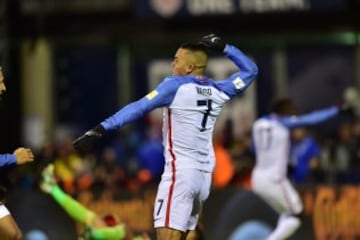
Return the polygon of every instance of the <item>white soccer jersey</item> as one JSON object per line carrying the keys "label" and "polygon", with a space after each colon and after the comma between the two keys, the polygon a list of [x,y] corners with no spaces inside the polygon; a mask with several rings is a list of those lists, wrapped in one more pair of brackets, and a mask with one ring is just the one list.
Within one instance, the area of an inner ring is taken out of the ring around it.
{"label": "white soccer jersey", "polygon": [[281,117],[274,114],[258,119],[254,124],[252,133],[254,146],[256,154],[256,164],[254,168],[255,171],[262,171],[266,172],[266,175],[281,178],[285,178],[287,173],[287,166],[290,152],[290,129],[295,127],[311,125],[324,121],[337,115],[340,110],[336,107],[330,107],[299,116],[285,116]]}
{"label": "white soccer jersey", "polygon": [[165,171],[169,168],[181,169],[188,168],[198,169],[209,172],[213,170],[215,162],[212,141],[212,133],[216,119],[225,103],[238,94],[244,91],[253,81],[257,73],[257,65],[245,55],[240,50],[233,46],[228,44],[223,53],[236,64],[241,70],[235,73],[225,80],[216,81],[203,76],[190,75],[180,76],[170,76],[164,79],[157,87],[157,88],[138,101],[129,104],[100,124],[107,130],[116,129],[141,117],[146,113],[156,108],[163,107],[164,111],[163,134],[164,147],[166,162]]}
{"label": "white soccer jersey", "polygon": [[164,109],[163,142],[166,162],[165,169],[171,168],[174,161],[176,169],[193,168],[209,172],[212,172],[215,162],[212,140],[212,135],[216,119],[220,113],[224,104],[231,99],[222,91],[211,85],[202,85],[191,82],[180,86],[170,106]]}
{"label": "white soccer jersey", "polygon": [[320,110],[301,116],[279,116],[274,114],[258,119],[253,125],[253,140],[256,156],[256,164],[253,170],[251,178],[252,189],[256,193],[276,211],[281,215],[276,228],[267,239],[286,239],[295,232],[300,225],[300,220],[292,215],[296,215],[301,213],[303,209],[302,203],[298,193],[287,178],[287,166],[289,157],[290,145],[290,129],[294,127],[318,123],[336,115],[340,110],[336,107]]}
{"label": "white soccer jersey", "polygon": [[166,77],[154,90],[138,101],[129,104],[100,124],[107,130],[114,129],[140,118],[146,113],[156,108],[162,107],[164,116],[163,123],[163,139],[165,162],[165,168],[157,192],[154,209],[154,228],[166,227],[182,231],[191,230],[195,228],[203,202],[208,198],[211,185],[211,176],[215,163],[212,139],[212,135],[215,123],[225,103],[238,94],[244,91],[253,81],[257,74],[257,66],[237,48],[228,44],[223,53],[236,64],[241,71],[235,73],[225,80],[215,81],[204,76],[190,75]]}
{"label": "white soccer jersey", "polygon": [[290,133],[287,127],[282,124],[275,118],[268,117],[270,118],[262,118],[258,120],[254,123],[253,130],[253,141],[256,152],[256,164],[254,170],[257,171],[265,171],[268,176],[272,176],[278,178],[278,179],[286,177],[287,163],[289,158],[290,140]]}

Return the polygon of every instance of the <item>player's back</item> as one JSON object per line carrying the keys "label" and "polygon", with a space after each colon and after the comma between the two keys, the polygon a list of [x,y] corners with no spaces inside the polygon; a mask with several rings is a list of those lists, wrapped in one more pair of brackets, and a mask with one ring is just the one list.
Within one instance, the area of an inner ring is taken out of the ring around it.
{"label": "player's back", "polygon": [[172,161],[175,157],[176,168],[194,168],[212,172],[214,165],[214,155],[212,141],[212,135],[216,119],[220,113],[223,106],[230,98],[223,92],[217,88],[215,81],[191,75],[182,78],[180,86],[177,90],[173,100],[164,113],[163,138],[165,149],[166,159]]}
{"label": "player's back", "polygon": [[261,118],[254,123],[253,128],[253,140],[255,149],[256,157],[256,163],[254,171],[258,171],[265,172],[262,174],[267,174],[272,175],[278,177],[282,177],[286,176],[286,172],[289,155],[290,135],[288,128],[281,124],[276,117],[272,116],[268,116],[270,117]]}

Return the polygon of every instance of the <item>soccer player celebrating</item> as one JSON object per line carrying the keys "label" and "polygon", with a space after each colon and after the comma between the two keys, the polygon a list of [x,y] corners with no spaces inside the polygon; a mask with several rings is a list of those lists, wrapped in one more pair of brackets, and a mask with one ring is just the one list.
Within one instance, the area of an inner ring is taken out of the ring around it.
{"label": "soccer player celebrating", "polygon": [[[140,118],[145,114],[156,108],[163,107],[163,139],[165,162],[164,171],[158,188],[154,210],[154,224],[158,240],[179,240],[184,239],[188,232],[195,230],[202,205],[208,197],[211,184],[211,177],[215,162],[212,138],[215,122],[225,104],[233,98],[247,89],[256,77],[258,69],[255,63],[241,51],[231,44],[227,44],[218,36],[212,34],[202,37],[200,43],[187,43],[183,44],[177,49],[172,65],[173,75],[167,77],[152,91],[142,98],[127,105],[92,129],[88,131],[74,142],[74,147],[80,149],[85,147],[93,140],[102,136],[108,131],[119,128]],[[205,72],[208,60],[207,49],[226,55],[240,70],[224,80],[216,81],[205,76]]]}
{"label": "soccer player celebrating", "polygon": [[256,156],[256,163],[251,178],[253,191],[261,197],[276,211],[280,214],[276,228],[266,240],[281,240],[286,239],[294,233],[299,227],[301,223],[299,216],[304,208],[297,192],[291,184],[287,177],[287,170],[290,147],[290,130],[297,127],[315,124],[324,121],[333,117],[340,113],[348,111],[347,106],[337,107],[336,106],[316,111],[303,115],[295,116],[295,110],[293,102],[287,98],[276,100],[273,106],[271,114],[260,118],[253,123],[253,140]]}
{"label": "soccer player celebrating", "polygon": [[[0,239],[11,239],[17,240],[22,239],[22,233],[9,211],[6,207],[3,202],[5,193],[5,188],[0,186]],[[0,154],[0,167],[16,164],[23,164],[34,160],[34,156],[31,149],[20,147],[15,150],[13,154]],[[2,72],[2,68],[0,66],[0,97],[6,90],[6,86],[4,80],[4,76]]]}

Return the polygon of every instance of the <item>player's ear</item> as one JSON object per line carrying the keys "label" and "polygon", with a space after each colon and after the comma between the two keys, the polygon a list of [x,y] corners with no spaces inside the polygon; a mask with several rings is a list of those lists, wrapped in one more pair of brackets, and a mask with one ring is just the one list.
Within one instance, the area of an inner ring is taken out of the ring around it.
{"label": "player's ear", "polygon": [[189,64],[186,68],[186,73],[189,74],[193,72],[194,72],[195,68],[196,68],[194,64]]}

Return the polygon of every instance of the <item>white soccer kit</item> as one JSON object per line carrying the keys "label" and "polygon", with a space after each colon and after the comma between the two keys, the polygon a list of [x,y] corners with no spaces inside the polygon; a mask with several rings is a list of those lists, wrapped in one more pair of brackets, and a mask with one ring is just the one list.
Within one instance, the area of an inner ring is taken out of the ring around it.
{"label": "white soccer kit", "polygon": [[252,184],[253,190],[272,206],[274,209],[280,213],[286,212],[292,214],[299,214],[302,210],[302,204],[298,194],[289,181],[287,177],[287,168],[290,152],[290,129],[296,127],[315,124],[328,119],[338,114],[339,110],[337,107],[331,107],[299,116],[287,116],[281,117],[274,114],[259,119],[254,123],[252,131],[253,140],[256,156],[256,164],[253,170],[252,177]]}
{"label": "white soccer kit", "polygon": [[301,212],[303,207],[298,194],[292,186],[286,176],[288,160],[289,158],[290,130],[275,119],[267,118],[269,119],[264,118],[255,122],[253,128],[253,139],[256,151],[256,164],[253,170],[252,177],[252,189],[258,194],[271,206],[279,213],[288,212],[288,213],[297,214]]}
{"label": "white soccer kit", "polygon": [[296,127],[313,124],[326,120],[336,115],[340,110],[336,107],[332,107],[326,109],[320,110],[304,115],[296,117],[295,116],[281,117],[274,114],[259,119],[254,123],[252,131],[254,145],[256,156],[256,164],[253,170],[251,179],[253,191],[256,193],[276,211],[280,214],[276,229],[268,236],[267,240],[281,240],[286,239],[294,233],[299,227],[301,223],[300,219],[294,215],[300,214],[303,210],[303,206],[300,198],[297,192],[290,182],[287,177],[287,169],[290,147],[290,129]]}
{"label": "white soccer kit", "polygon": [[184,231],[195,228],[202,203],[208,197],[211,184],[211,174],[214,168],[215,162],[212,139],[212,134],[216,120],[226,102],[242,92],[252,83],[257,74],[257,67],[253,61],[246,56],[238,49],[231,45],[226,45],[224,53],[242,71],[235,73],[225,80],[215,81],[204,76],[191,75],[166,77],[154,90],[138,101],[129,104],[100,124],[107,130],[116,129],[141,117],[146,113],[156,108],[163,107],[163,139],[165,162],[164,172],[159,186],[154,209],[154,221],[155,227],[166,227]]}

